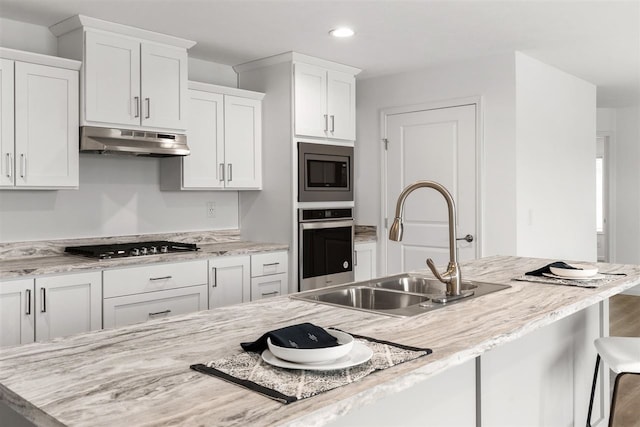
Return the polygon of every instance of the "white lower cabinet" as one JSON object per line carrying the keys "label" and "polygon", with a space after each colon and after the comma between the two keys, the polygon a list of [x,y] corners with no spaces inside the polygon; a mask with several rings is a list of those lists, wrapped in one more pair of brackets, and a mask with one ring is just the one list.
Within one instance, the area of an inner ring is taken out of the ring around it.
{"label": "white lower cabinet", "polygon": [[362,281],[377,277],[377,270],[376,266],[377,262],[376,253],[376,242],[365,242],[361,243],[355,243],[354,248],[355,253],[354,266],[354,281]]}
{"label": "white lower cabinet", "polygon": [[237,256],[235,257],[220,257],[209,260],[209,309],[250,301],[251,292],[250,277],[251,256]]}
{"label": "white lower cabinet", "polygon": [[93,272],[10,281],[0,283],[0,346],[23,344],[35,341],[44,341],[63,336],[100,329],[102,325],[102,316],[101,303],[102,299],[101,272]]}
{"label": "white lower cabinet", "polygon": [[15,280],[0,283],[0,347],[13,345],[24,344],[33,342],[35,337],[34,292],[34,279],[25,279],[23,280]]}
{"label": "white lower cabinet", "polygon": [[103,324],[104,328],[118,327],[163,317],[208,309],[207,280],[207,260],[197,260],[180,263],[171,263],[141,266],[103,271],[103,290],[104,294],[103,307]]}
{"label": "white lower cabinet", "polygon": [[279,296],[287,293],[288,284],[287,273],[282,273],[273,275],[251,278],[251,300],[253,301],[266,298]]}
{"label": "white lower cabinet", "polygon": [[169,316],[188,313],[206,309],[207,299],[207,285],[186,287],[111,298],[104,299],[104,328],[113,328]]}
{"label": "white lower cabinet", "polygon": [[283,251],[251,255],[251,301],[283,295],[288,293],[288,253]]}

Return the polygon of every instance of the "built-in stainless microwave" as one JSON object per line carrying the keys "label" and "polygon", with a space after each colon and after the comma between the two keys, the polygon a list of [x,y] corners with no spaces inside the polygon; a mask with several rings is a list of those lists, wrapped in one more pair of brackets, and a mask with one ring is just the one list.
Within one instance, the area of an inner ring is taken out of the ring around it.
{"label": "built-in stainless microwave", "polygon": [[330,201],[353,201],[353,147],[298,142],[298,201],[303,202]]}

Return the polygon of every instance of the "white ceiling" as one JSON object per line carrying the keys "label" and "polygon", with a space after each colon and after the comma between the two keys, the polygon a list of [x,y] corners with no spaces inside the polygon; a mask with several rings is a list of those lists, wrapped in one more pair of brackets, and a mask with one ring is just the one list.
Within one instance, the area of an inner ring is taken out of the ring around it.
{"label": "white ceiling", "polygon": [[[622,1],[542,1],[376,0],[66,0],[0,0],[0,17],[47,26],[77,14],[81,14],[193,40],[199,43],[189,52],[194,57],[232,65],[288,51],[294,51],[362,68],[359,79],[444,64],[455,61],[517,50],[598,85],[598,106],[611,107],[632,105],[640,100],[640,0]],[[331,39],[327,31],[340,25],[349,25],[355,29],[356,36],[348,40]]]}

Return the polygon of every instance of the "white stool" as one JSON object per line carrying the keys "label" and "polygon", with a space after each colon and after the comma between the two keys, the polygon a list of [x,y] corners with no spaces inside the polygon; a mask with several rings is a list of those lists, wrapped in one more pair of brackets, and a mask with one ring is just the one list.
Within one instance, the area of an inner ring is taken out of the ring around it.
{"label": "white stool", "polygon": [[598,353],[596,361],[587,420],[587,427],[591,427],[591,416],[599,365],[600,359],[602,359],[616,375],[611,403],[609,421],[608,425],[612,427],[612,423],[614,416],[615,406],[619,381],[622,376],[626,374],[640,375],[640,337],[603,337],[595,340],[594,344]]}

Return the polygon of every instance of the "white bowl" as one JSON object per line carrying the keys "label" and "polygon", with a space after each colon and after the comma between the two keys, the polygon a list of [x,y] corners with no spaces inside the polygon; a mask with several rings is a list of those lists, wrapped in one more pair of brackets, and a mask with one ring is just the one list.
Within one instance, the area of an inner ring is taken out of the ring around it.
{"label": "white bowl", "polygon": [[296,363],[314,363],[325,362],[338,359],[348,354],[352,349],[354,341],[352,336],[343,332],[327,328],[326,332],[337,338],[339,346],[311,349],[300,349],[277,346],[271,342],[270,338],[267,338],[268,347],[273,355],[280,359]]}
{"label": "white bowl", "polygon": [[568,264],[578,269],[568,269],[564,268],[550,267],[551,273],[557,276],[571,278],[585,278],[593,276],[598,273],[598,269],[596,266],[585,264]]}

